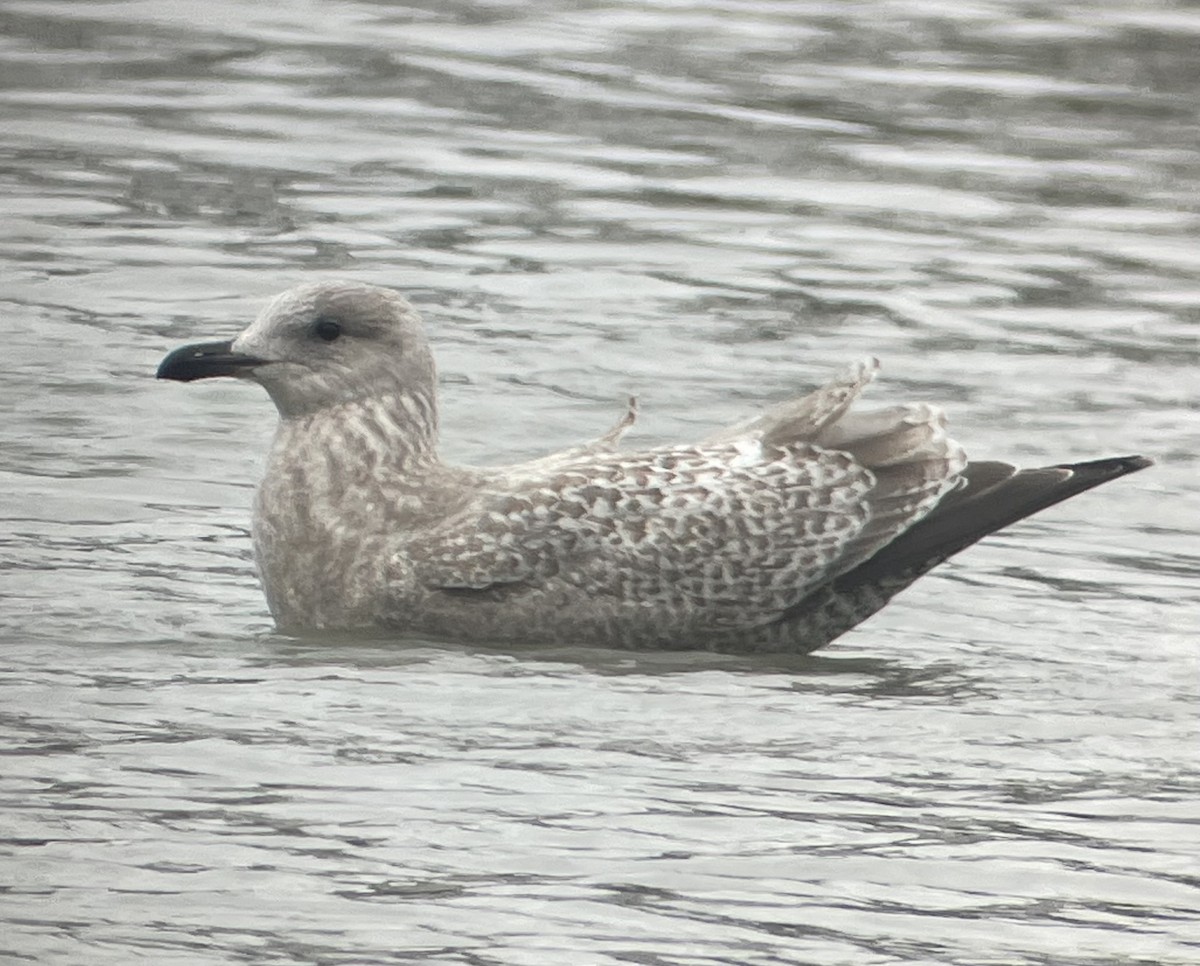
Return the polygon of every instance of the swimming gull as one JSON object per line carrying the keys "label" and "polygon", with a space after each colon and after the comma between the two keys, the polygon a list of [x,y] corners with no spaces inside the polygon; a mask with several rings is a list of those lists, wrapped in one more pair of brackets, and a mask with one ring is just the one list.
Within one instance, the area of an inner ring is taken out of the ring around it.
{"label": "swimming gull", "polygon": [[439,459],[434,361],[417,312],[390,289],[339,281],[298,286],[281,295],[235,340],[183,346],[163,359],[157,377],[183,381],[226,375],[254,381],[266,388],[281,418],[255,502],[253,540],[258,569],[272,615],[283,630],[387,628],[442,640],[575,643],[621,647],[809,652],[866,619],[920,575],[988,534],[1086,490],[1151,464],[1138,455],[1025,470],[998,461],[972,462],[946,432],[943,412],[922,402],[863,412],[850,408],[878,371],[875,359],[856,364],[810,395],[787,401],[696,444],[621,453],[617,441],[633,420],[633,408],[609,433],[587,444],[519,465],[486,469],[452,466]]}

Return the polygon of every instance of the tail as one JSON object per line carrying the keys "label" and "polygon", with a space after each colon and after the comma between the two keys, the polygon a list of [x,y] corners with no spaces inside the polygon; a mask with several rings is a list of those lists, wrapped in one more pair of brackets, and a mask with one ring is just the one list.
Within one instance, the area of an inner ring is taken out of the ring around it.
{"label": "tail", "polygon": [[858,566],[837,578],[835,584],[841,589],[896,580],[910,581],[986,536],[1042,510],[1102,484],[1150,466],[1153,461],[1138,455],[1024,470],[1002,462],[973,462],[961,474],[966,483],[942,498],[926,516]]}

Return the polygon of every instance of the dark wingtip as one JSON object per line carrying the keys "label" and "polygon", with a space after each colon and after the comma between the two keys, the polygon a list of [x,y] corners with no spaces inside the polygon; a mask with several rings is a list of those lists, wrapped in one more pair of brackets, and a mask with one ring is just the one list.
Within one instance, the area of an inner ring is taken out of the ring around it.
{"label": "dark wingtip", "polygon": [[1093,480],[1098,484],[1102,482],[1136,472],[1154,465],[1154,460],[1140,455],[1115,457],[1072,464],[1060,464],[1054,468],[1066,470]]}
{"label": "dark wingtip", "polygon": [[1008,474],[1002,471],[1015,469],[1005,464],[989,463],[972,464],[967,470],[968,487],[947,496],[931,513],[852,571],[837,579],[842,586],[870,583],[890,575],[910,580],[989,534],[1047,508],[1103,484],[1153,465],[1152,459],[1135,455],[1023,470]]}

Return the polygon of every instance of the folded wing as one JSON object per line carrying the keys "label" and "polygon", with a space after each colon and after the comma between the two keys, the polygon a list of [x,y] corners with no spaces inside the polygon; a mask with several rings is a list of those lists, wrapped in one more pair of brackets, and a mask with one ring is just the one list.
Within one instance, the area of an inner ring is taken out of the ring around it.
{"label": "folded wing", "polygon": [[868,559],[927,514],[957,482],[966,461],[961,448],[946,436],[942,414],[931,406],[909,405],[861,414],[848,411],[876,370],[873,360],[852,369],[812,395],[778,406],[752,421],[695,446],[625,454],[579,449],[512,469],[481,490],[473,504],[412,540],[407,554],[418,577],[430,589],[485,596],[549,595],[563,604],[636,621],[639,617],[722,633],[775,622],[813,590]]}

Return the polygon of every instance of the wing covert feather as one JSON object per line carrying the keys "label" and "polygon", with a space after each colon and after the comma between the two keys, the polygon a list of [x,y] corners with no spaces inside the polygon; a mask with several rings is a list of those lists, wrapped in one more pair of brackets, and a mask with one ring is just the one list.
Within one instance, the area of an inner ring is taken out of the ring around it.
{"label": "wing covert feather", "polygon": [[543,475],[513,476],[484,490],[470,507],[410,542],[409,559],[419,578],[430,588],[477,590],[520,584],[532,591],[566,587],[626,604],[704,613],[706,618],[721,626],[751,625],[770,620],[834,573],[843,548],[865,527],[871,512],[864,498],[874,484],[874,476],[845,452],[828,451],[803,442],[767,448],[756,441],[738,441],[633,454],[595,454],[549,469]]}

